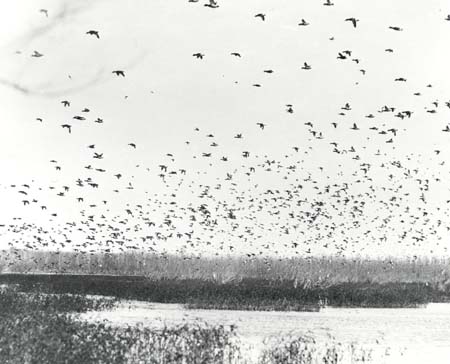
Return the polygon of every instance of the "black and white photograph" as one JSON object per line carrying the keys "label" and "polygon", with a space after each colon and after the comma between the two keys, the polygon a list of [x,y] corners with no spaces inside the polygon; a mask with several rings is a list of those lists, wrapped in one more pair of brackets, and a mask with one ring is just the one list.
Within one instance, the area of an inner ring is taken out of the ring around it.
{"label": "black and white photograph", "polygon": [[450,354],[450,1],[440,0],[2,0],[0,16],[0,364],[449,364]]}

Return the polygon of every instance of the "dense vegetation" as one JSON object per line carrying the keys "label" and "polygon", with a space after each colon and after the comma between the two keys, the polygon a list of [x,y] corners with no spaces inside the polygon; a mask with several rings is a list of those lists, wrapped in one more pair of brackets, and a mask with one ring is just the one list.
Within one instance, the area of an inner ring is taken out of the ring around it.
{"label": "dense vegetation", "polygon": [[[444,260],[387,261],[331,259],[324,258],[279,260],[259,259],[247,261],[242,258],[190,259],[179,257],[138,254],[96,255],[89,256],[72,253],[10,251],[8,264],[3,257],[3,272],[0,276],[0,283],[19,284],[22,290],[31,291],[38,289],[44,292],[99,295],[163,303],[180,303],[192,308],[317,311],[323,305],[343,307],[412,307],[432,302],[450,302],[450,264]],[[37,272],[56,273],[70,272],[72,274],[36,274]],[[16,274],[7,271],[21,272]]]}
{"label": "dense vegetation", "polygon": [[236,257],[203,257],[164,255],[134,252],[105,254],[95,253],[79,253],[71,251],[43,251],[10,249],[0,252],[0,272],[33,273],[59,273],[143,276],[155,279],[193,279],[210,280],[219,282],[238,281],[243,278],[262,278],[272,280],[297,280],[299,284],[318,284],[322,286],[345,282],[421,282],[435,284],[446,282],[450,283],[450,260],[433,258],[406,258],[401,260],[392,258],[376,259],[332,257],[284,258],[262,257],[258,258]]}
{"label": "dense vegetation", "polygon": [[156,364],[173,363],[238,363],[239,353],[235,331],[231,328],[226,328],[222,326],[212,327],[200,324],[194,325],[182,325],[172,328],[166,328],[156,331],[140,326],[120,328],[111,326],[106,323],[88,323],[76,319],[72,312],[84,312],[91,309],[106,308],[113,304],[112,300],[87,298],[82,296],[73,296],[44,295],[36,293],[23,293],[11,288],[2,288],[0,294],[0,362],[7,364],[48,364],[65,363],[69,364],[112,363],[152,363]]}
{"label": "dense vegetation", "polygon": [[0,283],[9,284],[18,284],[23,291],[30,292],[38,290],[45,293],[102,295],[125,299],[133,299],[152,302],[185,304],[191,308],[244,309],[253,310],[279,310],[316,311],[323,304],[342,307],[410,307],[432,302],[450,300],[450,290],[440,290],[424,283],[388,283],[350,282],[337,284],[326,287],[314,286],[308,287],[295,285],[295,282],[283,280],[278,281],[263,279],[249,278],[236,282],[219,283],[197,279],[162,279],[156,280],[138,276],[62,275],[42,275],[1,274]]}
{"label": "dense vegetation", "polygon": [[250,355],[247,345],[240,340],[234,326],[226,327],[220,325],[213,327],[203,323],[167,327],[157,330],[141,326],[115,327],[106,322],[84,322],[78,319],[74,312],[84,312],[91,309],[108,308],[115,303],[110,299],[65,295],[47,295],[34,292],[23,293],[14,288],[2,286],[0,292],[0,362],[7,364],[95,364],[173,364],[272,364],[285,363],[298,364],[329,363],[340,364],[349,359],[353,362],[371,362],[373,349],[365,349],[354,344],[346,345],[331,340],[319,343],[310,338],[293,336],[270,338],[266,341],[262,352],[255,356]]}

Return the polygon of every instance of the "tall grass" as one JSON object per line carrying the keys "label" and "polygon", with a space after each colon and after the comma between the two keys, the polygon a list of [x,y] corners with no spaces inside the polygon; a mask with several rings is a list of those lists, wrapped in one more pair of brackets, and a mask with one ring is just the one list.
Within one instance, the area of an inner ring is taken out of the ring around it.
{"label": "tall grass", "polygon": [[[0,311],[0,362],[6,364],[55,364],[59,363],[74,364],[120,364],[124,363],[135,364],[141,363],[164,364],[174,363],[185,364],[197,363],[212,364],[226,364],[241,363],[240,348],[234,328],[226,328],[222,326],[212,327],[205,324],[183,325],[156,331],[140,326],[122,328],[114,327],[105,323],[89,323],[78,320],[71,314],[75,308],[79,311],[90,310],[93,306],[92,299],[85,297],[76,299],[74,303],[61,305],[58,296],[49,296],[48,305],[42,305],[42,296],[35,293],[24,294],[12,289],[8,288],[0,291],[0,305],[8,304],[9,310]],[[64,300],[69,301],[71,296],[65,296]]]}
{"label": "tall grass", "polygon": [[251,356],[248,346],[238,335],[235,326],[213,326],[203,323],[184,324],[157,330],[141,326],[115,327],[106,322],[83,322],[73,312],[83,312],[97,307],[92,298],[50,295],[43,302],[43,295],[35,292],[26,294],[15,289],[6,287],[0,290],[0,305],[8,310],[0,310],[0,362],[6,364],[164,364],[296,364],[327,363],[331,364],[356,363],[375,363],[372,349],[355,344],[347,345],[340,343],[333,339],[318,342],[312,338],[303,336],[286,336],[267,338],[260,354]]}
{"label": "tall grass", "polygon": [[273,280],[295,280],[300,284],[312,285],[317,284],[323,285],[345,282],[374,282],[378,283],[395,282],[424,282],[432,284],[446,282],[450,284],[450,259],[425,258],[413,259],[366,259],[362,258],[348,259],[340,257],[287,258],[279,259],[274,258],[214,257],[195,257],[128,252],[117,254],[108,254],[44,251],[10,249],[0,252],[0,272],[96,274],[144,276],[154,279],[200,279],[221,282],[238,281],[244,278],[255,278]]}
{"label": "tall grass", "polygon": [[[248,259],[234,257],[222,258],[193,258],[130,253],[103,255],[88,255],[71,252],[8,251],[2,255],[4,270],[0,277],[0,283],[20,284],[22,288],[29,291],[39,287],[47,292],[102,295],[164,303],[180,303],[192,308],[317,311],[324,304],[343,307],[413,307],[431,302],[450,302],[450,261],[433,259],[387,261],[375,260],[348,260],[341,258],[283,259]],[[34,274],[30,275],[7,273],[9,271]],[[36,272],[57,273],[72,273],[48,275]]]}
{"label": "tall grass", "polygon": [[389,283],[347,282],[324,287],[318,286],[296,286],[293,281],[274,280],[247,278],[237,282],[218,283],[199,279],[162,279],[156,280],[138,276],[60,275],[45,275],[1,274],[0,283],[19,285],[21,290],[28,292],[40,291],[48,293],[111,296],[122,299],[132,299],[152,302],[185,304],[189,308],[204,308],[246,310],[278,310],[317,311],[324,305],[343,307],[414,307],[431,302],[450,301],[450,290],[442,290],[425,283],[411,283],[393,282]]}
{"label": "tall grass", "polygon": [[319,342],[312,337],[306,336],[286,335],[281,337],[271,337],[265,341],[265,346],[259,358],[258,364],[316,364],[318,363],[329,364],[352,363],[350,364],[365,363],[370,363],[379,364],[385,357],[386,349],[382,347],[377,347],[366,345],[362,345],[355,343],[342,343],[331,337],[327,341]]}

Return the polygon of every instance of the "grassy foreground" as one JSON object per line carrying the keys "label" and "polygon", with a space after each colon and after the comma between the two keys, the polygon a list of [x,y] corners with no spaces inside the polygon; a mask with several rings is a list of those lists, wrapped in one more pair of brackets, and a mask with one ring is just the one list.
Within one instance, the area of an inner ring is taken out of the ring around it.
{"label": "grassy foreground", "polygon": [[147,364],[244,364],[248,363],[263,364],[291,363],[295,364],[330,363],[338,364],[346,361],[372,363],[373,350],[361,348],[356,345],[344,345],[331,340],[325,343],[318,343],[308,337],[288,337],[269,339],[260,354],[256,357],[246,356],[245,346],[240,340],[234,327],[212,326],[200,323],[155,330],[141,326],[131,326],[123,328],[113,327],[106,322],[98,323],[90,323],[79,320],[73,312],[78,313],[93,309],[107,308],[114,304],[114,300],[88,298],[83,296],[57,295],[45,295],[38,293],[23,293],[14,288],[2,287],[0,293],[0,362],[7,364]]}
{"label": "grassy foreground", "polygon": [[89,323],[77,320],[73,313],[85,312],[92,309],[107,308],[115,303],[109,299],[93,299],[82,296],[56,295],[47,296],[37,293],[22,293],[13,288],[3,288],[0,293],[0,362],[7,364],[34,364],[81,363],[85,364],[96,363],[153,363],[157,364],[172,363],[239,363],[239,349],[234,342],[236,335],[232,329],[227,329],[222,326],[212,327],[205,325],[186,325],[154,331],[140,326],[123,328],[112,327],[106,323]]}

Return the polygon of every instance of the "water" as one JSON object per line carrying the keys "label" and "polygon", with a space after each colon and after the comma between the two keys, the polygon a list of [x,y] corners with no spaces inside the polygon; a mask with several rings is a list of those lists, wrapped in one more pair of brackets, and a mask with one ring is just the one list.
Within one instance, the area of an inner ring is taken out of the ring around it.
{"label": "water", "polygon": [[234,324],[243,340],[251,346],[254,356],[262,348],[264,338],[294,333],[301,335],[309,335],[321,340],[329,340],[330,335],[340,342],[347,343],[356,342],[367,347],[377,348],[384,351],[388,350],[389,354],[385,362],[394,364],[403,363],[431,363],[450,363],[450,304],[431,304],[423,308],[393,309],[368,309],[326,308],[319,312],[271,312],[249,311],[199,310],[188,310],[177,304],[156,304],[133,301],[120,304],[115,310],[83,314],[83,319],[92,320],[109,320],[115,325],[132,325],[138,323],[154,328],[192,322],[200,319],[214,325],[222,324],[227,325]]}

